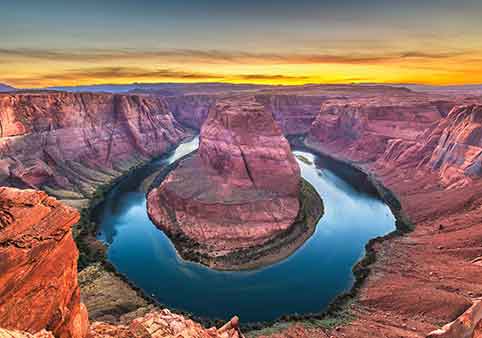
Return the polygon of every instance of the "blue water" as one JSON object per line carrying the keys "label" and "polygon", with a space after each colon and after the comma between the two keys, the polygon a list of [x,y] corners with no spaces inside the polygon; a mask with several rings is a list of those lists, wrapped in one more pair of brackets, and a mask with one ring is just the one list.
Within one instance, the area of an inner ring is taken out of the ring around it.
{"label": "blue water", "polygon": [[302,155],[310,160],[311,164],[298,161],[304,178],[316,188],[324,202],[325,212],[312,237],[290,257],[274,265],[253,271],[233,272],[219,272],[194,263],[184,261],[177,256],[174,246],[166,236],[152,224],[147,215],[145,194],[140,188],[140,183],[156,168],[173,162],[197,148],[199,140],[195,139],[179,146],[172,154],[127,178],[111,191],[105,202],[98,211],[98,220],[100,225],[98,238],[108,244],[108,259],[117,269],[148,294],[170,308],[184,310],[203,317],[226,319],[236,314],[245,322],[272,320],[284,314],[320,312],[339,294],[351,288],[354,281],[352,267],[364,254],[364,245],[372,238],[386,234],[395,229],[395,219],[388,206],[374,196],[349,183],[337,174],[329,160],[320,158],[308,152],[295,151],[295,155]]}

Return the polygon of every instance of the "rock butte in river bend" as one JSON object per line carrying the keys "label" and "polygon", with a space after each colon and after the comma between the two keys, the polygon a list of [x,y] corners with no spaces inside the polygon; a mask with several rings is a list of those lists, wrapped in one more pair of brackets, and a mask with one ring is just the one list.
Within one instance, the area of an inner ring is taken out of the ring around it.
{"label": "rock butte in river bend", "polygon": [[282,134],[271,113],[253,99],[249,98],[223,100],[219,102],[210,110],[209,115],[201,130],[199,151],[195,155],[181,161],[175,170],[166,177],[158,188],[152,190],[148,196],[148,213],[155,224],[174,238],[181,236],[200,245],[198,253],[213,259],[225,256],[240,250],[260,246],[288,230],[298,216],[301,180],[299,167],[292,152],[289,144]]}
{"label": "rock butte in river bend", "polygon": [[[373,248],[377,260],[369,266],[371,271],[354,302],[346,310],[350,315],[346,321],[342,317],[339,326],[332,329],[301,322],[286,323],[271,328],[270,337],[324,338],[329,337],[374,338],[422,338],[434,331],[429,337],[482,337],[481,304],[477,299],[482,296],[481,242],[482,238],[482,186],[479,169],[479,153],[482,149],[479,132],[481,105],[475,105],[481,98],[462,91],[423,93],[385,86],[328,86],[311,85],[260,90],[259,95],[281,95],[283,104],[275,105],[281,120],[298,108],[291,109],[287,102],[296,102],[290,97],[305,96],[323,97],[316,109],[303,109],[306,118],[292,118],[300,124],[295,127],[306,134],[305,143],[311,147],[356,164],[372,173],[399,196],[405,212],[416,227],[410,234],[374,243]],[[101,172],[119,162],[125,169],[138,161],[116,161],[117,158],[133,159],[138,150],[129,140],[122,148],[129,153],[112,148],[110,160],[91,162],[98,153],[81,137],[69,143],[69,128],[75,131],[71,135],[104,135],[93,139],[100,144],[122,145],[124,136],[130,140],[127,126],[152,126],[145,118],[152,115],[136,109],[133,119],[120,119],[111,104],[103,105],[104,100],[112,102],[113,94],[81,94],[41,92],[33,93],[0,94],[2,183],[22,187],[48,188],[52,179],[65,177],[65,188],[90,185],[90,189],[82,189],[79,198],[84,199],[91,195],[83,193],[101,184],[103,180],[94,180],[75,165],[84,160],[95,173]],[[200,125],[207,115],[205,103],[182,98],[181,110],[171,114],[161,108],[167,106],[163,98],[140,94],[119,96],[130,102],[158,100],[161,104],[147,111],[165,116],[170,122],[162,127],[155,122],[157,132],[147,132],[150,128],[140,128],[143,141],[153,142],[162,130],[175,126],[177,136],[175,143],[189,134],[176,120],[180,113],[188,121],[190,104],[198,105],[200,113],[193,117],[192,126]],[[183,317],[172,316],[162,310],[154,310],[153,314],[139,315],[138,319],[150,333],[145,337],[172,337],[171,322],[175,328],[195,327],[205,334],[199,337],[217,337],[214,329],[206,331]],[[130,329],[134,320],[119,323],[93,323],[89,329],[93,337],[135,337]],[[56,151],[72,161],[67,169],[48,159],[47,154]],[[32,313],[43,313],[36,300],[29,297],[30,291],[23,291],[23,302],[29,302]],[[52,221],[42,233],[51,234],[50,230],[65,229],[65,223],[49,214]],[[55,266],[73,266],[74,249],[56,261]],[[31,337],[29,333],[0,329],[0,336]],[[80,290],[87,304],[103,291]],[[30,252],[28,248],[16,248],[35,257],[49,258],[46,251]],[[14,326],[25,332],[30,324],[40,327],[40,323],[19,322]],[[63,120],[69,115],[79,119],[64,130]],[[8,246],[17,235],[10,234],[1,250],[14,250]],[[30,202],[20,208],[21,202],[15,202],[19,209],[31,211],[36,209]],[[237,330],[232,327],[220,337],[235,337]],[[46,169],[41,161],[54,171],[55,175],[45,175],[46,170],[37,171],[38,167]],[[59,242],[51,238],[44,243],[68,243],[68,234]],[[70,286],[76,283],[72,268],[72,277],[63,281]],[[35,337],[53,337],[50,333],[41,330]],[[60,304],[66,300],[61,296],[49,302]],[[271,99],[258,99],[267,107]],[[12,222],[8,212],[0,218]],[[0,293],[0,302],[10,301]],[[21,283],[22,288],[30,289],[29,283]],[[440,325],[456,320],[438,331]],[[20,269],[22,265],[11,265],[10,269]],[[163,143],[163,153],[171,143]],[[73,198],[57,195],[70,202]],[[67,152],[64,144],[68,144],[71,150]],[[19,225],[31,223],[24,219]],[[58,206],[56,210],[71,210]],[[22,262],[7,260],[9,264]]]}

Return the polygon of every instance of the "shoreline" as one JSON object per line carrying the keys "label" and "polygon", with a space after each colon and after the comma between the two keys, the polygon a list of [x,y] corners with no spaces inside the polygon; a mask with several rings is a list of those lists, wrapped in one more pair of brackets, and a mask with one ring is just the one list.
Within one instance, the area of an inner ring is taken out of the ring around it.
{"label": "shoreline", "polygon": [[[327,158],[336,164],[345,166],[354,170],[364,179],[366,183],[374,188],[374,192],[388,205],[396,220],[396,229],[387,235],[371,239],[365,246],[365,255],[353,266],[354,284],[349,290],[339,295],[329,304],[325,310],[315,313],[284,315],[274,321],[241,323],[241,328],[250,336],[259,330],[272,328],[280,324],[287,324],[306,321],[324,321],[335,324],[340,317],[342,321],[347,315],[347,308],[357,296],[365,280],[370,272],[370,267],[376,260],[376,255],[373,246],[377,243],[396,237],[401,236],[413,230],[413,226],[403,211],[399,199],[392,191],[387,188],[370,173],[364,170],[355,164],[330,155],[304,142],[304,135],[295,135],[288,138],[292,147],[294,146],[300,150],[304,149],[315,153],[319,156]],[[108,183],[99,187],[100,193],[95,193],[94,198],[89,201],[89,207],[82,209],[80,224],[84,216],[89,218],[83,220],[96,225],[93,232],[94,239],[106,249],[106,245],[94,238],[98,230],[98,226],[93,216],[94,210],[100,206],[105,201],[105,197],[122,181],[139,169],[146,168],[155,161],[169,155],[179,144],[165,154],[132,168],[127,172]],[[133,283],[123,274],[116,270],[115,266],[106,258],[105,251],[103,256],[88,264],[100,263],[105,270],[112,273],[119,278],[150,304],[159,307],[167,307],[154,299]],[[226,322],[222,319],[197,317],[185,311],[169,308],[172,312],[184,315],[206,326],[219,326]],[[187,141],[191,138],[186,138],[183,142]]]}
{"label": "shoreline", "polygon": [[[294,223],[285,231],[271,238],[266,242],[260,245],[232,252],[227,255],[216,258],[194,251],[202,245],[191,240],[179,235],[169,234],[163,230],[159,230],[166,233],[173,244],[179,257],[186,261],[200,264],[214,270],[221,271],[248,271],[267,267],[281,262],[287,259],[309,239],[314,234],[318,222],[323,217],[324,211],[323,201],[314,188],[309,182],[302,178],[301,181],[300,198],[300,210]],[[156,178],[153,185],[159,183],[163,179]],[[166,169],[161,171],[160,176],[164,177],[165,171],[171,171]]]}
{"label": "shoreline", "polygon": [[358,175],[374,188],[377,196],[388,205],[395,218],[395,230],[383,236],[373,238],[366,243],[364,256],[351,268],[354,276],[354,283],[351,288],[335,297],[325,310],[318,313],[285,315],[274,321],[270,325],[265,325],[257,329],[247,331],[248,335],[253,333],[254,337],[264,333],[262,331],[271,328],[278,331],[274,326],[285,324],[296,324],[302,322],[320,321],[327,324],[325,328],[334,328],[339,322],[352,321],[349,307],[359,294],[359,292],[371,271],[371,266],[377,261],[376,252],[374,248],[375,244],[408,234],[414,230],[414,226],[402,209],[401,203],[396,194],[382,184],[372,173],[368,172],[354,163],[331,155],[317,148],[306,143],[304,135],[293,135],[288,138],[291,146],[297,150],[304,150],[312,152],[321,157],[328,159],[337,165],[345,166],[356,171]]}

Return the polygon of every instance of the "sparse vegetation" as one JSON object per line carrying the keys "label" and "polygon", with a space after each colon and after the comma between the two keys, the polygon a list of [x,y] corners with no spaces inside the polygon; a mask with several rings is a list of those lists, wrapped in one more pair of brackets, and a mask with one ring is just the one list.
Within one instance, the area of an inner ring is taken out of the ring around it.
{"label": "sparse vegetation", "polygon": [[313,162],[312,162],[306,157],[300,154],[297,154],[296,157],[301,161],[309,165],[313,164]]}
{"label": "sparse vegetation", "polygon": [[96,239],[96,234],[98,225],[94,219],[93,215],[95,208],[103,202],[106,195],[119,181],[138,170],[150,163],[150,162],[143,161],[145,162],[137,162],[129,169],[124,171],[123,174],[107,183],[99,185],[91,195],[88,206],[80,211],[80,221],[74,226],[73,231],[75,241],[79,250],[79,254],[78,267],[79,271],[94,263],[100,262],[105,263],[106,257],[106,249],[105,245]]}

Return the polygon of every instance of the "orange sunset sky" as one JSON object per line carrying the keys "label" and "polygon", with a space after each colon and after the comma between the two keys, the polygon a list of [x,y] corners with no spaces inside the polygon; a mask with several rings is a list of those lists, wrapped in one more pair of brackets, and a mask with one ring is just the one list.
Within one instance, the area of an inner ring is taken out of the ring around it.
{"label": "orange sunset sky", "polygon": [[184,1],[152,0],[63,1],[55,0],[38,1],[26,0],[2,4],[0,15],[0,81],[18,87],[31,87],[140,82],[226,82],[284,84],[370,82],[448,84],[467,84],[482,83],[482,0],[449,1],[445,0],[365,1],[346,0],[254,1],[188,0]]}

